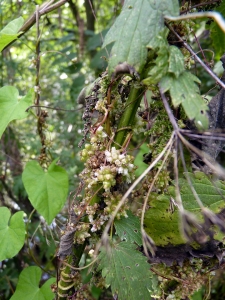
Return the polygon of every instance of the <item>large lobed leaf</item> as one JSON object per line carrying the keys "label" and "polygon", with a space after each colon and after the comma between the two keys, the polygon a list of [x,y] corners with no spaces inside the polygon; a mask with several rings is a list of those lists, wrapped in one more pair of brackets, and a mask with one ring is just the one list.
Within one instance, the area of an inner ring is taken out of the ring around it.
{"label": "large lobed leaf", "polygon": [[136,245],[125,242],[120,243],[112,246],[108,252],[103,248],[99,256],[100,262],[99,269],[103,270],[102,271],[102,275],[105,279],[106,285],[110,285],[113,295],[118,295],[118,299],[127,299],[131,300],[144,299],[151,299],[151,294],[154,290],[156,285],[156,281],[155,277],[150,270],[150,266],[147,262],[147,258],[140,252],[135,249]]}
{"label": "large lobed leaf", "polygon": [[11,300],[17,300],[21,299],[26,300],[50,300],[54,299],[54,294],[51,289],[51,284],[55,283],[55,278],[48,279],[41,287],[39,287],[39,283],[41,279],[41,275],[42,273],[41,269],[35,266],[31,266],[26,268],[21,272],[15,293],[13,295],[10,299]]}
{"label": "large lobed leaf", "polygon": [[[173,213],[170,209],[170,197],[167,195],[159,195],[161,196],[151,198],[149,203],[150,207],[145,215],[145,230],[151,237],[153,239],[157,246],[175,245],[184,244],[185,240],[181,235],[179,230],[180,226],[180,217],[178,212],[175,207]],[[219,180],[211,182],[204,173],[197,172],[194,174],[188,173],[193,185],[193,186],[202,202],[204,206],[208,208],[215,213],[218,213],[225,208],[225,203],[223,198],[225,195],[225,184]],[[184,208],[189,211],[195,214],[201,223],[203,220],[200,207],[199,207],[188,183],[186,179],[182,177],[179,181],[181,195]],[[218,229],[214,227],[214,238],[220,238],[218,234]],[[175,197],[175,191],[173,191],[171,196]]]}
{"label": "large lobed leaf", "polygon": [[7,24],[0,32],[0,51],[1,51],[9,44],[18,37],[19,34],[18,31],[22,26],[24,22],[24,21],[22,17],[20,17],[16,19]]}
{"label": "large lobed leaf", "polygon": [[28,114],[26,111],[27,108],[32,105],[33,99],[33,90],[30,90],[26,96],[22,97],[19,96],[19,92],[18,91],[15,87],[9,86],[5,86],[1,88],[0,89],[0,110],[1,114],[0,123],[0,139],[8,124],[13,120],[18,120],[26,118]]}
{"label": "large lobed leaf", "polygon": [[17,254],[21,249],[24,244],[25,238],[25,225],[23,219],[23,211],[18,212],[11,216],[9,209],[6,207],[0,207],[0,239],[1,243],[0,252],[0,261],[11,258]]}
{"label": "large lobed leaf", "polygon": [[176,107],[181,103],[188,118],[195,121],[196,126],[200,129],[208,129],[208,118],[206,112],[208,108],[206,104],[202,98],[199,93],[199,88],[195,82],[200,83],[199,79],[195,76],[189,72],[184,72],[177,78],[173,75],[168,75],[164,76],[160,82],[160,85],[163,91],[163,92],[170,91],[170,93],[174,107]]}
{"label": "large lobed leaf", "polygon": [[117,65],[122,62],[126,62],[134,67],[139,73],[146,62],[147,56],[147,50],[146,46],[154,43],[154,40],[163,29],[164,27],[164,15],[170,15],[177,16],[179,13],[179,4],[177,0],[163,0],[159,1],[151,0],[142,0],[138,1],[134,0],[126,0],[121,13],[107,34],[104,41],[103,48],[114,42],[111,52],[109,62],[109,75]]}
{"label": "large lobed leaf", "polygon": [[40,165],[35,161],[31,161],[27,163],[22,175],[22,179],[29,198],[33,206],[46,220],[49,225],[55,217],[60,211],[65,203],[67,197],[68,189],[68,176],[66,171],[61,167],[56,164],[57,160],[54,160],[51,164],[46,172],[42,169]]}

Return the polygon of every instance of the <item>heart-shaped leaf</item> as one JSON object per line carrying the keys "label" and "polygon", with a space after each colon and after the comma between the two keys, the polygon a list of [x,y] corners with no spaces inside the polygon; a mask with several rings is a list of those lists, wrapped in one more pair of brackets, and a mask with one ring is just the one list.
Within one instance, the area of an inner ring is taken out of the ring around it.
{"label": "heart-shaped leaf", "polygon": [[52,278],[48,280],[39,288],[39,282],[41,278],[41,273],[42,273],[41,269],[35,266],[30,267],[26,268],[20,273],[19,280],[14,295],[9,299],[12,300],[16,300],[20,299],[27,300],[50,300],[54,299],[54,295],[51,289],[50,285],[54,283],[56,278]]}
{"label": "heart-shaped leaf", "polygon": [[60,210],[61,210],[66,200],[68,191],[68,176],[66,171],[61,167],[56,164],[57,160],[54,160],[51,164],[46,172],[42,169],[40,165],[35,161],[31,161],[27,163],[22,175],[22,179],[29,198],[33,206],[46,220],[49,225]]}
{"label": "heart-shaped leaf", "polygon": [[5,86],[1,88],[0,89],[0,109],[1,113],[0,124],[0,139],[8,124],[13,120],[19,120],[27,117],[28,113],[26,111],[27,108],[32,105],[33,99],[33,90],[30,90],[26,96],[22,97],[19,96],[19,92],[18,91],[15,87],[11,86]]}
{"label": "heart-shaped leaf", "polygon": [[16,213],[10,218],[11,213],[7,207],[1,207],[0,210],[0,239],[1,243],[0,252],[0,261],[4,260],[5,259],[11,258],[17,254],[20,250],[24,244],[25,238],[25,225],[23,219],[23,213],[25,212],[21,211]]}
{"label": "heart-shaped leaf", "polygon": [[0,32],[0,51],[2,51],[5,47],[6,46],[18,37],[19,33],[18,32],[22,25],[23,25],[24,21],[22,17],[20,17],[16,19],[7,24]]}

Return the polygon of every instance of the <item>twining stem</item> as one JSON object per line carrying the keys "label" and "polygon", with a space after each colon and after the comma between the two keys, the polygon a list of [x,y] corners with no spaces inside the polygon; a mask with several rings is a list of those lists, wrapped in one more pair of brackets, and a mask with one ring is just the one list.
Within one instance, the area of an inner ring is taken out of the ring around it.
{"label": "twining stem", "polygon": [[[80,260],[85,248],[86,244],[85,242],[81,245],[76,245],[76,247],[74,247],[73,255],[70,255],[67,259],[67,264],[63,266],[63,267],[60,273],[60,279],[58,283],[58,289],[57,293],[58,295],[58,299],[56,300],[63,300],[67,299],[67,296],[70,291],[75,289],[75,287],[73,287],[77,284],[74,282],[73,283],[73,278],[71,278],[71,264],[76,266],[77,268],[79,265]],[[73,262],[73,258],[75,258],[75,262]]]}

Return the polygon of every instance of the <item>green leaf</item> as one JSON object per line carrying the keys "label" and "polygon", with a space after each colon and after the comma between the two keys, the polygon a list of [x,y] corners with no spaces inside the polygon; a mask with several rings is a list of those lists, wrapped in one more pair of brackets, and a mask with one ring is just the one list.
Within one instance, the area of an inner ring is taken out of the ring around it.
{"label": "green leaf", "polygon": [[139,1],[133,0],[127,0],[124,4],[121,13],[107,34],[103,46],[104,47],[114,42],[109,61],[109,75],[117,65],[122,62],[126,62],[131,65],[134,66],[137,72],[141,71],[147,59],[147,45],[151,46],[154,40],[163,29],[164,27],[164,22],[163,15],[170,15],[177,16],[179,13],[179,5],[177,0],[163,0],[159,1],[151,0],[143,0]]}
{"label": "green leaf", "polygon": [[150,265],[147,262],[147,258],[139,251],[135,250],[136,246],[132,244],[126,242],[122,242],[112,246],[108,252],[103,248],[99,256],[100,262],[99,269],[102,269],[102,276],[105,277],[106,286],[110,285],[113,295],[117,294],[119,299],[127,299],[131,300],[144,299],[151,299],[151,293],[153,292],[156,279],[149,269],[150,269]]}
{"label": "green leaf", "polygon": [[12,300],[16,300],[20,299],[27,300],[50,300],[54,299],[54,294],[51,290],[51,284],[52,284],[57,280],[54,278],[49,279],[40,287],[39,288],[39,283],[41,279],[41,275],[42,273],[41,269],[35,266],[31,266],[24,269],[21,273],[19,277],[19,280],[14,295],[9,299]]}
{"label": "green leaf", "polygon": [[17,254],[20,251],[24,244],[25,238],[25,225],[23,220],[23,216],[24,212],[22,211],[15,213],[12,217],[8,208],[4,207],[0,207],[0,239],[1,243],[0,252],[0,261],[11,258]]}
{"label": "green leaf", "polygon": [[23,25],[24,21],[22,17],[20,17],[12,21],[3,28],[0,32],[0,51],[2,51],[5,47],[6,46],[18,37],[19,34],[18,31],[21,27]]}
{"label": "green leaf", "polygon": [[29,198],[33,206],[46,220],[49,225],[54,218],[60,211],[65,203],[67,197],[68,189],[68,176],[66,171],[61,167],[56,165],[57,159],[51,163],[51,164],[46,172],[42,169],[40,165],[35,161],[31,161],[27,163],[22,175],[22,179]]}
{"label": "green leaf", "polygon": [[134,165],[138,167],[135,171],[135,175],[136,177],[140,176],[147,168],[148,166],[149,165],[143,162],[144,156],[144,154],[148,154],[150,152],[149,148],[145,142],[144,144],[142,144],[137,155],[136,156],[134,161]]}
{"label": "green leaf", "polygon": [[182,73],[183,73],[185,69],[184,68],[184,59],[183,55],[180,50],[176,47],[174,46],[170,46],[169,49],[169,64],[168,71],[169,73],[173,73],[177,79]]}
{"label": "green leaf", "polygon": [[125,240],[130,243],[136,242],[140,247],[142,244],[142,237],[140,229],[140,222],[139,218],[135,216],[129,211],[127,213],[128,217],[127,218],[123,217],[121,219],[117,220],[115,220],[114,224],[116,229],[116,233],[120,238],[121,240]]}
{"label": "green leaf", "polygon": [[[152,193],[149,203],[150,207],[145,216],[145,230],[155,242],[157,246],[165,246],[170,244],[175,245],[184,244],[185,241],[180,234],[179,228],[180,220],[179,214],[177,210],[171,213],[170,206],[170,196],[166,195],[162,195],[154,197]],[[221,181],[217,180],[212,183],[204,173],[200,172],[194,173],[196,174],[188,173],[193,185],[193,186],[202,202],[204,206],[208,208],[215,213],[218,213],[225,208],[225,203],[223,197],[225,197],[225,184]],[[185,209],[195,214],[199,221],[203,223],[203,219],[199,205],[198,205],[189,185],[185,178],[181,178],[179,181],[180,191],[183,205]],[[217,228],[213,228],[215,233],[214,238],[219,239],[220,241],[220,236],[216,236],[218,232]],[[174,198],[175,196],[175,188],[171,188],[171,193]]]}
{"label": "green leaf", "polygon": [[[222,55],[224,54],[225,44],[225,35],[224,33],[215,21],[211,23],[209,29],[210,27],[210,38],[211,36],[213,47],[214,45],[216,59],[219,60]],[[218,12],[225,18],[225,2],[223,1],[222,1],[220,6],[214,10]]]}
{"label": "green leaf", "polygon": [[143,80],[143,83],[147,85],[153,84],[157,84],[168,72],[174,74],[177,78],[184,70],[184,60],[183,55],[177,47],[173,46],[169,46],[167,40],[169,30],[165,29],[158,34],[158,35],[148,47],[156,50],[157,55],[157,59],[152,59],[153,68],[150,68],[148,75],[149,77]]}
{"label": "green leaf", "polygon": [[168,196],[161,195],[153,198],[149,202],[150,208],[146,211],[144,225],[145,223],[145,230],[151,237],[154,241],[157,246],[165,246],[170,244],[175,245],[183,244],[186,242],[183,238],[180,233],[179,226],[179,215],[177,211],[173,213],[169,210],[170,204],[170,200]]}
{"label": "green leaf", "polygon": [[148,75],[149,77],[143,80],[143,83],[148,85],[153,84],[157,84],[161,79],[161,78],[167,74],[169,65],[169,53],[167,45],[165,43],[165,46],[162,46],[157,52],[157,57],[154,61],[154,67],[149,71]]}
{"label": "green leaf", "polygon": [[5,86],[1,88],[0,89],[0,109],[1,113],[0,124],[0,137],[1,137],[5,129],[9,123],[13,120],[20,120],[27,117],[28,113],[26,111],[27,108],[32,105],[33,99],[33,90],[30,90],[26,96],[22,97],[19,96],[19,92],[18,91],[15,87],[9,86]]}
{"label": "green leaf", "polygon": [[176,107],[181,103],[183,107],[187,116],[190,120],[195,119],[196,126],[200,129],[204,129],[208,128],[208,118],[206,112],[208,108],[206,104],[202,98],[199,93],[199,88],[195,82],[199,83],[199,79],[191,73],[187,72],[183,72],[177,79],[172,75],[168,75],[162,78],[160,85],[163,90],[163,92],[170,91],[170,93],[174,107]]}
{"label": "green leaf", "polygon": [[[195,174],[189,173],[188,174],[196,191],[204,206],[211,210],[215,213],[219,213],[225,206],[225,202],[223,198],[225,195],[225,185],[223,181],[217,180],[210,181],[208,177],[202,172],[196,172]],[[200,209],[194,197],[188,184],[186,179],[179,179],[179,183],[181,187],[181,192],[183,204],[185,209],[191,211],[195,212],[200,211]]]}

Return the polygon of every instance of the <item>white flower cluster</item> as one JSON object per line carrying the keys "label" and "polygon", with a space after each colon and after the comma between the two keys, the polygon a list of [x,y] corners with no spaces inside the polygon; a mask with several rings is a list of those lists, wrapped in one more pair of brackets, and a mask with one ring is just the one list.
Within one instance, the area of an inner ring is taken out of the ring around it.
{"label": "white flower cluster", "polygon": [[106,137],[107,137],[107,134],[103,131],[103,127],[101,126],[100,125],[96,131],[95,135],[92,136],[90,141],[91,143],[91,144],[99,142],[103,142]]}
{"label": "white flower cluster", "polygon": [[115,176],[116,174],[116,169],[111,167],[112,166],[101,166],[99,170],[98,170],[94,173],[95,177],[95,181],[98,182],[102,182],[103,184],[103,188],[106,190],[104,191],[109,191],[111,187],[112,186],[116,184]]}
{"label": "white flower cluster", "polygon": [[121,174],[124,176],[125,176],[127,183],[130,183],[135,177],[134,172],[133,172],[135,167],[132,163],[133,161],[133,157],[129,155],[123,154],[120,153],[120,150],[118,150],[114,147],[112,147],[111,151],[106,150],[105,152],[106,160],[112,164],[115,164],[117,168],[117,173]]}
{"label": "white flower cluster", "polygon": [[107,102],[106,98],[102,98],[98,100],[95,106],[95,109],[98,111],[102,112],[106,112],[106,106]]}
{"label": "white flower cluster", "polygon": [[91,223],[92,225],[91,232],[96,232],[96,231],[101,229],[102,225],[109,219],[109,215],[100,215],[100,217],[92,222]]}
{"label": "white flower cluster", "polygon": [[102,144],[100,143],[104,142],[104,141],[107,136],[107,134],[103,131],[103,127],[101,125],[96,131],[96,133],[92,135],[91,139],[90,140],[90,144],[85,144],[85,148],[80,152],[81,160],[81,161],[85,161],[84,162],[93,155],[94,155],[95,151],[100,150],[104,150],[100,148],[102,147]]}

